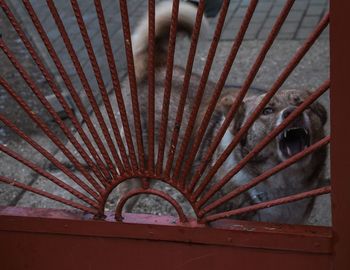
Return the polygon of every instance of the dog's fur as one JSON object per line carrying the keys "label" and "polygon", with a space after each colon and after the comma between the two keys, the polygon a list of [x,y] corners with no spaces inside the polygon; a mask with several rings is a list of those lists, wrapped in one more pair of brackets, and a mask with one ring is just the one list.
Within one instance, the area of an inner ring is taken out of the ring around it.
{"label": "dog's fur", "polygon": [[[261,174],[268,169],[273,167],[305,147],[315,142],[324,136],[323,126],[326,120],[326,111],[317,101],[286,129],[300,128],[297,132],[307,131],[310,137],[308,142],[297,138],[293,146],[280,145],[284,132],[275,139],[249,162],[231,181],[232,187],[238,186]],[[318,181],[326,156],[325,150],[319,150],[253,188],[245,194],[236,199],[228,205],[238,207],[305,191],[318,186]],[[296,90],[281,90],[274,96],[265,110],[253,125],[227,160],[216,176],[218,180],[246,155],[272,130],[283,120],[284,116],[302,102],[310,93],[306,91]],[[159,130],[161,118],[164,89],[165,67],[171,15],[171,2],[163,2],[156,8],[156,49],[155,118],[156,123],[155,130]],[[143,130],[147,131],[148,89],[147,66],[148,44],[148,21],[146,16],[140,23],[132,37],[135,67],[138,89],[142,126]],[[297,223],[303,222],[307,216],[313,204],[313,199],[305,199],[294,203],[261,210],[255,213],[242,217],[254,220],[278,222]],[[212,117],[203,143],[196,158],[196,165],[201,159],[203,154],[212,141],[237,93],[237,89],[226,89],[223,94]],[[233,138],[245,121],[256,107],[264,95],[251,95],[244,100],[213,158],[213,163]],[[166,139],[165,156],[168,153],[178,105],[184,76],[184,68],[175,66],[173,73],[172,89],[169,107],[168,132]],[[182,2],[180,5],[178,21],[178,30],[191,35],[196,15],[196,8],[191,5]],[[189,118],[200,78],[200,75],[192,74],[188,95],[183,117],[186,123]],[[215,85],[212,81],[208,81],[193,133],[195,134]],[[123,92],[126,102],[126,107],[131,109],[130,89],[126,82]],[[179,143],[183,139],[185,128],[184,124],[180,129]],[[143,132],[143,139],[146,149],[148,139],[147,132]],[[159,140],[157,131],[156,133],[156,147]],[[126,210],[130,211],[133,203]],[[135,181],[133,185],[139,185]]]}
{"label": "dog's fur", "polygon": [[[316,101],[259,153],[233,178],[231,188],[245,183],[269,169],[274,167],[288,158],[324,137],[324,128],[327,118],[327,113],[324,107]],[[327,154],[326,148],[322,148],[307,156],[248,191],[245,195],[233,201],[230,206],[238,207],[270,200],[305,191],[318,187],[323,179],[323,170]],[[309,96],[310,92],[303,90],[282,90],[275,95],[249,130],[226,161],[219,174],[222,174],[232,168],[275,128],[299,105]],[[300,201],[261,210],[244,217],[252,220],[287,223],[301,223],[305,222],[313,206],[313,199],[305,199]],[[265,95],[254,95],[246,98],[237,113],[234,122],[226,133],[216,154],[222,152],[260,102]],[[289,132],[304,132],[304,129],[309,135],[309,142],[304,141],[297,136],[293,140]],[[227,95],[221,100],[228,105],[233,103],[234,95]],[[286,148],[282,140],[289,140],[290,153]]]}

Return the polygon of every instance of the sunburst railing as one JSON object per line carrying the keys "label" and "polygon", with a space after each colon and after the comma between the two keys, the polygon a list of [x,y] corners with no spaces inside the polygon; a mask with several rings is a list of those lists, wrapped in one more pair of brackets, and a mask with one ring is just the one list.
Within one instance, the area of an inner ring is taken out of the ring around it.
{"label": "sunburst railing", "polygon": [[[107,89],[89,33],[83,14],[76,0],[72,0],[71,4],[97,85],[95,90],[81,64],[60,14],[52,0],[47,0],[47,8],[51,14],[83,89],[83,95],[87,97],[88,103],[84,102],[53,45],[30,1],[24,0],[23,4],[42,42],[59,73],[63,83],[58,84],[7,3],[1,0],[0,5],[67,116],[72,125],[63,121],[31,75],[4,40],[0,38],[0,48],[53,119],[58,128],[65,136],[64,140],[54,132],[40,115],[33,111],[28,101],[16,93],[16,88],[1,75],[0,85],[16,102],[43,134],[59,149],[75,170],[69,168],[8,118],[0,113],[0,121],[65,175],[65,179],[61,179],[6,145],[0,145],[0,150],[75,197],[71,199],[26,184],[16,177],[0,176],[1,182],[35,193],[91,214],[100,219],[105,218],[105,204],[110,194],[121,184],[137,179],[143,184],[120,196],[115,214],[116,221],[122,221],[122,209],[129,199],[142,194],[155,195],[169,202],[176,210],[180,222],[184,223],[193,218],[199,223],[206,223],[308,198],[331,192],[329,185],[235,209],[219,210],[221,206],[328,144],[331,139],[328,135],[246,183],[230,190],[225,190],[223,197],[216,196],[245,166],[313,103],[330,88],[330,82],[328,78],[318,87],[287,117],[235,165],[217,179],[215,176],[259,116],[315,42],[329,23],[329,13],[324,17],[286,65],[254,110],[217,159],[213,161],[213,157],[239,109],[295,1],[288,0],[283,7],[225,117],[206,148],[201,148],[226,82],[244,38],[257,5],[257,0],[250,1],[219,78],[215,83],[208,103],[204,105],[203,97],[223,29],[230,1],[224,0],[204,66],[190,109],[190,119],[184,118],[191,78],[204,11],[204,1],[199,2],[191,39],[189,51],[173,126],[169,126],[169,105],[171,100],[178,15],[181,4],[179,0],[173,1],[166,65],[161,115],[156,115],[155,91],[156,83],[155,21],[156,15],[155,0],[148,0],[148,20],[149,24],[147,77],[148,91],[148,100],[140,100],[138,82],[136,77],[127,1],[119,1],[126,60],[131,107],[127,106],[124,86],[118,73],[113,48],[115,41],[110,38],[102,4],[99,0],[94,1],[99,26],[108,67],[112,81],[112,92]],[[150,185],[151,181],[162,181],[178,191],[193,209],[196,217],[189,217],[181,206],[171,195]],[[68,100],[63,94],[62,85],[69,93],[78,111],[73,111]],[[139,107],[147,102],[147,116]],[[206,106],[203,115],[198,114],[201,106]],[[142,118],[148,119],[146,127],[142,124]],[[198,151],[203,151],[202,157],[198,160]],[[66,147],[66,140],[74,147]]]}

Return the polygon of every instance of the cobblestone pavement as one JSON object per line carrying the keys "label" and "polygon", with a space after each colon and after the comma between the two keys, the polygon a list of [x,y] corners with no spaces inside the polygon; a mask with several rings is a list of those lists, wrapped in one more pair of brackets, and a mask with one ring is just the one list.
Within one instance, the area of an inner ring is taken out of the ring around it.
{"label": "cobblestone pavement", "polygon": [[[278,37],[254,82],[260,88],[269,88],[281,70],[328,9],[328,0],[296,0],[294,5]],[[273,23],[286,1],[276,0],[261,0],[258,5],[241,48],[226,84],[238,85],[242,83]],[[328,31],[325,31],[309,53],[282,87],[313,89],[328,77],[329,70]],[[86,106],[88,106],[88,100],[82,89],[80,81],[46,5],[46,1],[34,0],[31,2],[59,56]],[[217,80],[243,16],[249,2],[245,0],[231,0],[230,6],[214,66],[210,74],[210,79]],[[91,86],[98,98],[98,88],[72,8],[66,1],[55,1],[56,6],[72,41],[73,45]],[[40,72],[33,62],[2,11],[0,9],[0,30],[3,39],[21,61],[43,93],[49,97],[51,91]],[[0,51],[0,75],[5,78],[28,103],[33,110],[57,133],[62,142],[66,141],[49,116],[11,65],[4,54]],[[123,38],[118,1],[112,0],[102,0],[109,32],[112,42],[118,70],[121,80],[126,76]],[[28,134],[53,154],[60,153],[38,129],[8,96],[0,86],[0,111],[19,126]],[[78,0],[100,67],[106,88],[112,90],[110,78],[94,6],[92,0]],[[68,195],[58,191],[44,179],[0,152],[0,175],[16,177],[24,182],[64,196]],[[46,64],[65,94],[65,88],[54,65],[27,15],[24,7],[20,1],[9,0],[10,8],[16,15]],[[42,207],[63,207],[59,204],[40,199],[35,195],[19,191],[0,184],[0,205],[16,205]],[[22,141],[0,123],[0,142],[17,151],[40,166],[48,169],[48,165],[38,153],[34,155],[31,147]],[[128,0],[131,29],[144,13],[147,7],[147,1]],[[195,71],[200,72],[205,62],[207,50],[210,45],[211,32],[201,42],[195,64]],[[187,55],[188,40],[178,44],[176,60],[179,64],[184,63]],[[309,223],[329,225],[329,214],[326,220],[315,213]],[[161,205],[151,200],[137,206],[139,211],[152,205]],[[169,205],[151,211],[156,214],[169,212]],[[209,19],[211,29],[215,28],[216,19]],[[320,203],[329,205],[329,199],[324,197]],[[328,96],[326,94],[321,101],[327,105]],[[56,177],[63,177],[61,172],[52,172]],[[330,208],[324,207],[323,212]]]}
{"label": "cobblestone pavement", "polygon": [[[278,39],[283,40],[301,40],[306,38],[322,17],[328,11],[328,0],[296,0],[278,36]],[[286,1],[276,0],[261,0],[258,4],[246,36],[246,39],[250,40],[259,39],[257,40],[265,39],[270,31],[273,24]],[[249,2],[248,0],[242,0],[240,1],[231,1],[231,11],[228,12],[229,16],[228,21],[227,19],[223,38],[229,40],[234,37],[234,33],[238,31],[239,26]],[[327,34],[325,34],[323,38],[327,38]]]}
{"label": "cobblestone pavement", "polygon": [[[9,83],[13,90],[27,103],[31,110],[41,117],[51,130],[55,132],[59,138],[63,136],[57,128],[57,126],[51,121],[52,117],[48,114],[39,101],[30,90],[28,86],[3,52],[0,52],[0,76]],[[0,113],[19,127],[27,134],[50,151],[57,151],[52,143],[50,144],[47,137],[43,135],[38,126],[34,125],[26,113],[22,110],[14,99],[6,92],[4,88],[0,87]],[[48,95],[51,93],[47,86],[46,82],[31,58],[15,32],[1,12],[0,20],[1,32],[3,39],[19,61],[31,76],[36,85],[40,88],[44,95]],[[0,144],[14,150],[24,157],[41,166],[45,160],[38,154],[33,155],[33,149],[26,143],[7,128],[6,129],[0,120]],[[23,182],[29,184],[34,183],[38,176],[33,171],[17,162],[0,151],[0,175],[19,179]],[[0,183],[0,204],[15,204],[22,194],[21,190]]]}
{"label": "cobblestone pavement", "polygon": [[[328,9],[328,0],[296,0],[278,36],[278,40],[302,40],[306,38]],[[36,0],[31,2],[50,39],[56,51],[63,63],[75,86],[81,90],[81,85],[69,56],[45,1]],[[258,4],[245,37],[246,40],[265,40],[273,24],[286,1],[276,0],[261,0]],[[110,0],[103,0],[102,2],[105,12],[105,16],[113,47],[113,52],[116,56],[119,74],[122,78],[126,74],[123,38],[118,1]],[[55,4],[69,35],[75,51],[88,78],[94,77],[82,38],[71,6],[64,1],[55,1]],[[102,43],[98,21],[93,1],[78,1],[85,22],[88,27],[88,32],[96,54],[107,89],[111,88],[108,68],[105,64],[105,54]],[[232,0],[229,7],[221,40],[226,41],[232,41],[237,33],[249,2],[248,0]],[[59,81],[60,79],[57,72],[32,24],[23,5],[18,1],[11,0],[11,5],[27,31],[31,33],[31,38],[43,55],[46,62]],[[128,9],[130,16],[131,30],[147,8],[147,1],[128,0]],[[96,80],[89,80],[93,89],[97,88]],[[212,25],[211,30],[215,28],[216,19],[209,19]],[[324,32],[323,38],[328,38],[328,31]],[[85,97],[85,104],[89,103]],[[210,40],[211,33],[207,36]]]}

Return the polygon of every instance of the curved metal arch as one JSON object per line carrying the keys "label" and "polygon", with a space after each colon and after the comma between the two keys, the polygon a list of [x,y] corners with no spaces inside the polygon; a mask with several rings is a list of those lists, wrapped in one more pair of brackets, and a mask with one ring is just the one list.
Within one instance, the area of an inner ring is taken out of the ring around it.
{"label": "curved metal arch", "polygon": [[[137,172],[131,175],[124,175],[119,177],[112,181],[111,185],[106,187],[103,194],[101,194],[101,200],[99,204],[98,214],[95,215],[96,218],[100,218],[104,217],[104,209],[108,198],[112,191],[122,183],[126,181],[136,179],[140,181],[145,178],[147,179],[159,181],[170,186],[181,194],[185,198],[187,202],[191,207],[197,218],[199,214],[199,209],[197,209],[194,203],[190,199],[190,194],[186,193],[186,190],[181,190],[175,183],[174,179],[170,178],[165,178],[157,175],[146,173]],[[152,194],[158,196],[159,196],[171,203],[177,211],[179,213],[175,206],[175,204],[179,206],[179,208],[183,214],[183,211],[180,205],[169,195],[161,191],[149,188],[140,188],[138,194],[130,196],[126,200],[133,196],[141,194],[150,194],[149,191],[156,191],[157,194]],[[161,196],[157,193],[160,192],[166,196],[166,198],[161,195]],[[120,198],[121,200],[130,193],[130,192]],[[127,202],[125,200],[124,204]]]}
{"label": "curved metal arch", "polygon": [[177,202],[177,201],[167,194],[161,191],[154,189],[148,189],[146,190],[141,188],[139,189],[133,190],[124,195],[121,199],[117,205],[117,207],[115,213],[115,217],[116,221],[122,221],[123,219],[122,214],[122,210],[126,202],[131,198],[138,195],[145,194],[154,195],[163,199],[170,203],[175,209],[179,217],[179,220],[183,223],[188,222],[188,220],[181,207]]}

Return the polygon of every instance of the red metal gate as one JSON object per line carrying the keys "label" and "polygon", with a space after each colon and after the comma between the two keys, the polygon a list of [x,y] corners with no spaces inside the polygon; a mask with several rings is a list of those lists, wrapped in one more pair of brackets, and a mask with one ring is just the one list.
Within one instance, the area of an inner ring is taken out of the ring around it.
{"label": "red metal gate", "polygon": [[[346,65],[350,59],[343,23],[347,21],[347,3],[331,1],[331,81],[327,80],[302,102],[275,128],[234,166],[228,170],[214,183],[215,175],[279,89],[329,23],[329,14],[325,16],[299,49],[272,86],[217,159],[212,162],[212,158],[238,110],[291,8],[295,1],[286,1],[260,52],[222,122],[198,163],[196,159],[228,76],[258,2],[251,0],[222,72],[197,127],[195,127],[208,78],[214,59],[230,1],[224,1],[202,74],[199,78],[188,122],[184,122],[184,114],[205,2],[200,0],[196,17],[174,125],[168,127],[173,76],[177,23],[180,1],[173,1],[164,85],[164,94],[158,126],[155,120],[157,116],[155,67],[158,61],[155,57],[155,1],[149,0],[148,75],[147,128],[142,121],[142,112],[132,46],[127,1],[119,1],[130,89],[130,104],[126,104],[118,74],[103,8],[99,0],[94,1],[118,110],[113,108],[82,13],[76,0],[71,3],[93,71],[106,115],[102,114],[89,80],[82,67],[57,8],[52,0],[46,1],[99,126],[95,126],[89,113],[29,1],[22,2],[87,127],[88,133],[74,113],[55,80],[41,59],[6,2],[1,0],[0,5],[52,90],[81,139],[77,138],[48,101],[29,74],[4,41],[0,38],[0,47],[78,153],[72,153],[41,117],[32,111],[26,100],[17,95],[13,86],[0,76],[0,84],[65,156],[80,174],[75,173],[8,119],[0,113],[1,122],[34,148],[73,181],[75,185],[70,185],[4,145],[0,145],[0,150],[44,177],[74,196],[73,200],[27,185],[15,178],[0,175],[0,181],[41,195],[75,208],[80,211],[4,207],[0,209],[1,266],[5,269],[86,269],[100,269],[116,265],[124,269],[146,268],[205,269],[236,267],[243,269],[261,268],[266,269],[348,269],[349,261],[346,256],[350,241],[347,229],[350,224],[346,212],[350,204],[347,192],[349,185],[345,180],[349,129],[345,124],[347,113],[345,85],[346,81]],[[318,187],[302,192],[233,209],[212,211],[329,143],[331,136],[326,136],[237,188],[225,192],[223,198],[214,196],[249,162],[329,88],[331,83],[331,125],[332,135],[331,158],[332,200],[332,228],[300,225],[287,225],[237,220],[227,218],[331,192],[331,186]],[[131,198],[141,194],[155,195],[169,202],[176,210],[178,217],[158,216],[122,213],[123,206]],[[105,204],[112,191],[121,184],[135,178],[143,183],[122,196],[113,214],[105,212]],[[196,218],[189,217],[177,200],[165,192],[150,186],[150,180],[158,180],[177,190],[192,207]],[[169,138],[170,148],[165,139]]]}

